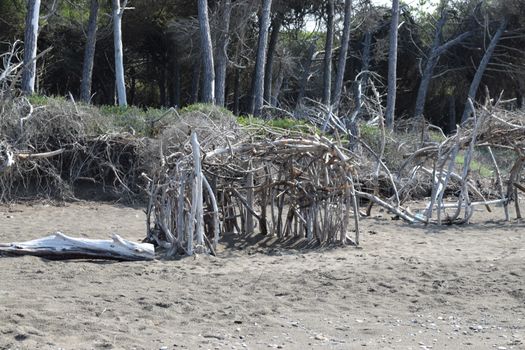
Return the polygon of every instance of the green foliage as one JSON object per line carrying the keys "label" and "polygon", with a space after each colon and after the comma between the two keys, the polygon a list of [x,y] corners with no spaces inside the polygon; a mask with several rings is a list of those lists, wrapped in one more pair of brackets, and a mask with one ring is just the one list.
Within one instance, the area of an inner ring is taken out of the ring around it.
{"label": "green foliage", "polygon": [[[484,178],[488,178],[493,176],[493,172],[492,168],[490,164],[485,164],[483,160],[480,158],[478,159],[472,159],[470,163],[470,171],[479,174],[480,177]],[[464,153],[462,153],[457,155],[455,160],[456,166],[458,170],[462,169],[465,163],[465,157]]]}
{"label": "green foliage", "polygon": [[302,120],[292,119],[292,118],[266,119],[258,118],[251,116],[241,116],[237,118],[238,123],[242,126],[249,127],[253,126],[257,127],[261,127],[265,126],[271,128],[281,129],[309,133],[321,133],[318,129]]}
{"label": "green foliage", "polygon": [[28,101],[34,106],[44,106],[48,105],[52,103],[65,103],[66,101],[67,100],[63,97],[59,96],[48,96],[35,94],[28,96]]}
{"label": "green foliage", "polygon": [[172,123],[176,115],[174,111],[166,109],[149,108],[145,109],[129,106],[125,107],[115,106],[109,106],[101,106],[99,110],[102,115],[110,119],[113,125],[117,128],[135,133],[144,136],[153,136],[158,133],[159,129],[168,124]]}
{"label": "green foliage", "polygon": [[234,118],[233,114],[226,108],[210,104],[197,103],[185,107],[181,109],[179,113],[181,117],[185,117],[190,116],[195,113],[201,113],[206,115],[212,119],[218,119],[224,117],[229,117]]}

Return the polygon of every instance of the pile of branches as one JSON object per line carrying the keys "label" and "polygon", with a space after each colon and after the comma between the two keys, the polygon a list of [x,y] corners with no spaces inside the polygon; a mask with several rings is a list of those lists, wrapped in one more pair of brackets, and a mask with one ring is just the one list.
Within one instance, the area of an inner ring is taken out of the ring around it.
{"label": "pile of branches", "polygon": [[[519,205],[518,190],[524,190],[524,186],[520,183],[525,162],[525,121],[522,113],[502,110],[489,105],[480,107],[466,124],[458,127],[455,134],[447,138],[442,142],[424,146],[411,154],[403,165],[414,176],[421,172],[430,177],[432,184],[432,192],[430,200],[421,215],[412,215],[408,213],[411,220],[440,223],[468,223],[474,212],[474,207],[480,205],[485,206],[489,212],[491,204],[503,204],[506,220],[510,220],[508,204],[514,200],[517,219],[522,217]],[[484,184],[473,179],[471,167],[476,152],[483,149],[490,155],[496,180],[498,198],[485,198],[484,193],[492,192],[484,188]],[[459,186],[456,203],[444,203],[445,194],[452,182]],[[500,151],[506,151],[506,160],[512,160],[506,171],[502,172],[495,154],[496,149]],[[464,159],[462,169],[456,173],[457,164],[456,159],[461,152]],[[433,220],[433,211],[436,211],[436,219]],[[451,213],[447,213],[447,209],[452,209]]]}
{"label": "pile of branches", "polygon": [[[357,135],[344,135],[345,129],[335,129],[335,141],[323,136],[259,126],[253,129],[203,119],[184,130],[192,135],[176,133],[176,142],[166,135],[163,142],[161,167],[149,178],[149,202],[147,210],[148,240],[166,248],[168,255],[213,251],[220,237],[230,234],[241,235],[261,234],[287,238],[298,238],[319,243],[333,242],[359,244],[359,217],[370,214],[374,205],[380,206],[409,223],[435,224],[468,223],[476,206],[502,205],[509,221],[508,205],[514,200],[517,217],[521,217],[517,191],[524,188],[520,181],[525,158],[525,124],[519,114],[481,107],[468,123],[458,128],[455,134],[437,141],[395,146],[402,160],[393,171],[386,155],[389,135],[382,125],[382,118],[378,119],[380,138],[374,148]],[[494,183],[498,188],[497,196],[473,175],[472,160],[481,149],[486,149],[491,158],[494,170]],[[429,200],[424,208],[412,210],[405,204],[413,197],[415,185],[429,188]],[[515,154],[510,165],[503,172],[498,163],[494,148]],[[359,144],[357,150],[346,146],[351,138]],[[369,204],[365,213],[359,210],[362,204]],[[354,236],[349,235],[353,221]],[[458,156],[463,156],[463,163],[458,163]]]}
{"label": "pile of branches", "polygon": [[[213,253],[220,237],[230,234],[248,236],[253,234],[274,235],[280,238],[293,238],[322,243],[359,244],[359,221],[357,201],[353,180],[355,163],[350,152],[325,137],[286,132],[262,127],[254,130],[245,129],[240,133],[229,138],[219,131],[199,143],[201,130],[194,131],[183,148],[186,152],[166,147],[161,168],[150,180],[150,199],[147,209],[148,239],[167,249],[169,255],[209,251]],[[354,224],[354,235],[349,237],[348,232],[352,216]],[[219,140],[224,141],[222,145],[217,144]]]}
{"label": "pile of branches", "polygon": [[111,126],[111,121],[107,117],[100,115],[95,108],[78,105],[72,102],[50,99],[46,105],[36,107],[25,97],[3,99],[0,111],[0,201],[5,202],[22,198],[39,198],[76,199],[75,189],[84,186],[88,187],[97,186],[109,192],[115,197],[127,196],[131,198],[141,193],[140,174],[149,168],[153,168],[158,161],[158,145],[152,140],[136,137],[126,132],[120,132]]}

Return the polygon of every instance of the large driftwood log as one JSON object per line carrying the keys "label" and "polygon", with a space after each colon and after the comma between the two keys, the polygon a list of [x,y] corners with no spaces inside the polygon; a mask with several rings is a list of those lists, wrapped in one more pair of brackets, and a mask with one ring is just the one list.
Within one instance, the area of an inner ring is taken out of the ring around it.
{"label": "large driftwood log", "polygon": [[69,237],[57,231],[55,234],[26,242],[0,243],[0,254],[4,253],[12,255],[32,255],[57,259],[84,258],[109,259],[134,261],[141,260],[153,260],[155,257],[154,245],[147,243],[137,243],[125,240],[115,233],[112,237],[112,240],[101,240],[77,238]]}

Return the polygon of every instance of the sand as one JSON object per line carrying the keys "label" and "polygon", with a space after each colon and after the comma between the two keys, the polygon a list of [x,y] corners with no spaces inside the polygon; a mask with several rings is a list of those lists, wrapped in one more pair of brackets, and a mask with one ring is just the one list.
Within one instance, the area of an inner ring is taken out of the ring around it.
{"label": "sand", "polygon": [[[436,228],[409,225],[391,219],[390,214],[374,211],[374,217],[363,220],[362,247],[302,249],[282,248],[269,244],[259,244],[243,247],[242,241],[233,241],[221,248],[218,258],[203,256],[174,260],[159,260],[151,262],[71,261],[52,261],[34,257],[0,257],[0,349],[367,349],[525,349],[525,226],[523,222],[504,223],[501,213],[476,213],[473,225]],[[0,207],[0,242],[22,241],[37,238],[58,230],[70,235],[93,238],[107,238],[113,231],[132,241],[144,238],[144,215],[141,209],[103,203],[83,202],[58,207],[39,203]]]}

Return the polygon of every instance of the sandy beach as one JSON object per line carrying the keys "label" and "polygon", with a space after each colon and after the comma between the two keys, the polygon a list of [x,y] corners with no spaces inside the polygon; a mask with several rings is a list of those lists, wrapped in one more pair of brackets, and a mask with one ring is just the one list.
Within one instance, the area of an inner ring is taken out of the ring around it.
{"label": "sandy beach", "polygon": [[[361,247],[299,249],[266,241],[251,244],[235,239],[222,243],[217,257],[200,256],[175,260],[156,260],[152,262],[124,262],[84,260],[54,261],[33,257],[0,257],[0,349],[391,349],[525,349],[525,225],[523,221],[504,222],[498,208],[493,213],[477,212],[471,225],[435,228],[407,224],[391,218],[390,214],[374,210],[373,217],[362,220],[363,234]],[[0,207],[0,242],[24,241],[44,236],[57,230],[76,237],[107,238],[114,232],[132,241],[145,238],[144,214],[141,209],[106,203],[85,202],[54,206],[38,202]]]}

